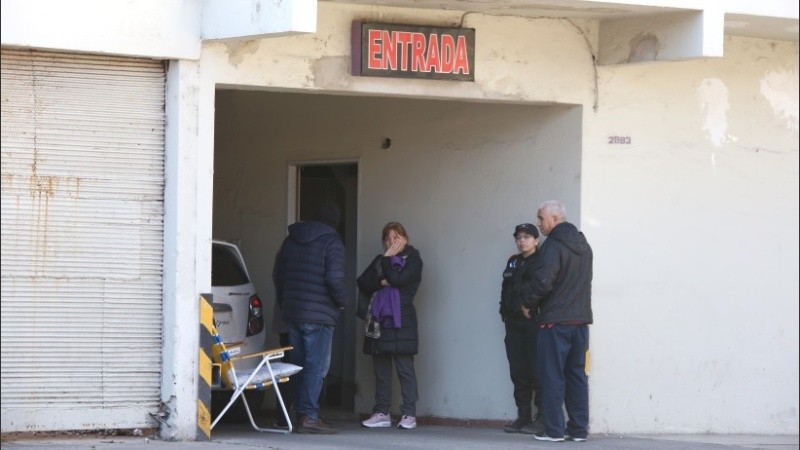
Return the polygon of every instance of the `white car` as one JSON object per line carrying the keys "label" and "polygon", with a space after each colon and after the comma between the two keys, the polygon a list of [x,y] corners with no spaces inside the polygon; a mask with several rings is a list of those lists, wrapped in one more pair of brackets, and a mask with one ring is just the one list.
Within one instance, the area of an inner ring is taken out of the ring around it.
{"label": "white car", "polygon": [[[266,335],[263,304],[252,283],[241,253],[237,246],[228,242],[212,240],[212,286],[214,318],[218,332],[226,346],[243,344],[239,353],[246,354],[256,353],[266,350]],[[255,368],[260,358],[249,358],[236,362],[237,369]],[[214,388],[219,389],[219,384],[215,379]]]}

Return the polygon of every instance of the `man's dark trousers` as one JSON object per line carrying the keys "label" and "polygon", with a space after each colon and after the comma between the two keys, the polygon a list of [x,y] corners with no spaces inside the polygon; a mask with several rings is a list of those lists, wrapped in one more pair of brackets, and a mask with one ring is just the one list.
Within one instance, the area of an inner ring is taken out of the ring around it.
{"label": "man's dark trousers", "polygon": [[[586,353],[588,346],[588,326],[584,324],[576,325],[548,324],[540,326],[538,337],[538,348],[537,362],[543,392],[542,409],[542,421],[547,435],[556,438],[562,437],[566,434],[573,437],[586,438],[588,434],[588,379],[585,371]],[[566,407],[569,420],[565,427],[562,405]]]}
{"label": "man's dark trousers", "polygon": [[297,324],[289,324],[289,338],[290,344],[293,348],[288,354],[290,362],[304,368],[293,377],[295,382],[293,389],[294,399],[293,403],[299,422],[303,416],[316,421],[319,417],[319,400],[325,376],[328,372],[331,358],[331,346],[334,329],[333,325],[310,323],[301,323]]}

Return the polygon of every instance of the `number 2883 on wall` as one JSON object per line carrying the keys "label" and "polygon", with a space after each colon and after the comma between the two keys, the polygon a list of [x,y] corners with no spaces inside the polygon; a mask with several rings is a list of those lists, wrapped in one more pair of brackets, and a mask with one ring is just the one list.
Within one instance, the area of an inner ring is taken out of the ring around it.
{"label": "number 2883 on wall", "polygon": [[631,137],[629,136],[608,136],[608,144],[631,144]]}

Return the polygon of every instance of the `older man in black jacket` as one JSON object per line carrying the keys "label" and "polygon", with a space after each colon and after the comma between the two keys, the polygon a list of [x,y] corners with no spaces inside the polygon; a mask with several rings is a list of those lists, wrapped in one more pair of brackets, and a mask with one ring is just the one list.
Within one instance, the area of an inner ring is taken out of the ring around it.
{"label": "older man in black jacket", "polygon": [[[586,441],[588,434],[588,379],[585,371],[586,353],[588,346],[588,324],[592,324],[591,292],[593,252],[584,235],[572,224],[566,221],[565,209],[562,203],[555,201],[545,201],[539,208],[537,214],[539,228],[547,238],[540,248],[535,259],[531,278],[526,284],[528,292],[523,301],[523,314],[530,317],[531,309],[539,308],[539,330],[537,346],[537,365],[543,392],[542,407],[542,421],[545,431],[534,434],[535,439],[545,441]],[[565,406],[569,419],[566,426],[561,406]]]}
{"label": "older man in black jacket", "polygon": [[288,328],[289,343],[293,348],[287,355],[290,362],[302,366],[303,370],[293,377],[294,399],[293,404],[298,416],[297,433],[332,434],[338,432],[319,418],[319,398],[324,380],[330,366],[331,350],[334,327],[345,304],[345,248],[336,230],[339,222],[339,209],[332,203],[325,203],[318,211],[312,220],[294,223],[288,227],[288,234],[280,249],[273,272],[273,279],[276,290],[276,299],[282,312],[283,321]]}

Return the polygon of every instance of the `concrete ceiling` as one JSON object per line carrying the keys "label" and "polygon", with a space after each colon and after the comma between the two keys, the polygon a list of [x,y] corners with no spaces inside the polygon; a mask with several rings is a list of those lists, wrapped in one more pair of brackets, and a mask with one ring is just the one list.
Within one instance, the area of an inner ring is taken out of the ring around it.
{"label": "concrete ceiling", "polygon": [[[562,17],[599,20],[610,19],[634,19],[638,16],[645,17],[665,13],[697,11],[703,7],[697,5],[703,2],[679,0],[671,2],[675,7],[623,3],[601,2],[590,0],[551,0],[547,1],[527,0],[319,0],[336,3],[407,8],[411,8],[465,12],[474,12],[490,15],[506,15],[526,17]],[[797,18],[792,19],[744,14],[725,14],[725,35],[731,35],[776,40],[798,42],[799,31]]]}
{"label": "concrete ceiling", "polygon": [[798,20],[792,19],[734,14],[726,14],[725,19],[725,34],[730,35],[750,37],[783,41],[798,42],[798,36],[800,32],[798,25]]}

